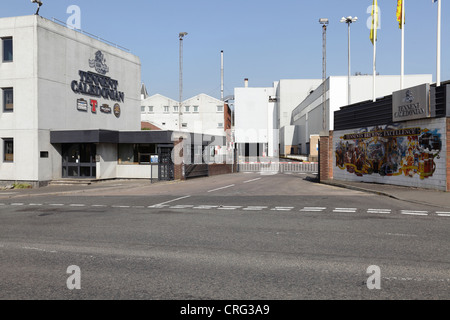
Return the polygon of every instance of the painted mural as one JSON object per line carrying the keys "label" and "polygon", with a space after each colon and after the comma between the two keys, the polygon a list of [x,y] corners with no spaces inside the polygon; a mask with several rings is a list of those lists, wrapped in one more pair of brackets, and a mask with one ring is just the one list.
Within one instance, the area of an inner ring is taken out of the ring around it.
{"label": "painted mural", "polygon": [[397,176],[403,175],[411,178],[417,176],[421,179],[432,177],[436,169],[436,164],[435,159],[439,159],[442,147],[441,135],[438,129],[433,130],[418,128],[399,128],[392,125],[381,127],[375,127],[370,130],[364,129],[356,133],[347,134],[341,137],[336,146],[336,166],[341,169],[361,177],[366,175]]}

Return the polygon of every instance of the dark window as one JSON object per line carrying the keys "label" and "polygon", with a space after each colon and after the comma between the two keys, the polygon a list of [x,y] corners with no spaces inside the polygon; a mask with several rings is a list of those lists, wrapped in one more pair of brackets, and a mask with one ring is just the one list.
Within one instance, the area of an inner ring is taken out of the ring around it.
{"label": "dark window", "polygon": [[14,160],[14,145],[12,137],[7,139],[3,139],[4,143],[4,156],[3,158],[4,162],[13,162]]}
{"label": "dark window", "polygon": [[3,110],[7,112],[12,112],[14,108],[14,101],[13,88],[7,88],[3,89]]}
{"label": "dark window", "polygon": [[47,151],[41,151],[40,154],[40,158],[49,158],[49,152]]}
{"label": "dark window", "polygon": [[12,62],[13,60],[13,42],[12,38],[4,38],[2,39],[3,47],[3,62]]}

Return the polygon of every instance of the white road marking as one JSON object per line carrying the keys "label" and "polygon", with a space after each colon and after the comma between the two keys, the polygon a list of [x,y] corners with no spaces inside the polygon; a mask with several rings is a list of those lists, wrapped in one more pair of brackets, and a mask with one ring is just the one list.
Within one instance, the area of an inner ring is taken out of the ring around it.
{"label": "white road marking", "polygon": [[218,208],[218,206],[208,205],[200,205],[192,208],[195,209],[201,209],[206,210],[211,209]]}
{"label": "white road marking", "polygon": [[51,206],[64,206],[64,204],[48,204]]}
{"label": "white road marking", "polygon": [[258,178],[254,179],[242,182],[244,183],[244,184],[257,181],[263,179],[261,178]]}
{"label": "white road marking", "polygon": [[242,206],[222,206],[218,207],[218,210],[234,210],[242,208]]}
{"label": "white road marking", "polygon": [[290,211],[295,208],[293,207],[276,207],[270,210],[275,211]]}
{"label": "white road marking", "polygon": [[192,208],[195,206],[193,205],[175,205],[177,206],[173,206],[169,207],[172,209],[181,209]]}
{"label": "white road marking", "polygon": [[333,212],[346,213],[355,213],[357,210],[357,208],[337,208],[333,210]]}
{"label": "white road marking", "polygon": [[401,210],[401,212],[400,213],[404,215],[408,215],[421,216],[428,216],[428,211],[421,211],[405,210]]}
{"label": "white road marking", "polygon": [[29,206],[41,206],[44,204],[38,203],[30,203]]}
{"label": "white road marking", "polygon": [[163,205],[165,205],[169,203],[184,199],[191,197],[190,195],[181,197],[171,200],[157,204],[153,206],[150,207],[159,207]]}
{"label": "white road marking", "polygon": [[22,247],[22,249],[29,250],[41,251],[42,252],[57,253],[57,251],[43,249],[31,247]]}
{"label": "white road marking", "polygon": [[70,207],[84,207],[87,205],[81,204],[70,204]]}
{"label": "white road marking", "polygon": [[299,211],[306,212],[322,212],[328,208],[322,207],[305,207]]}
{"label": "white road marking", "polygon": [[25,204],[23,203],[12,203],[11,206],[22,206]]}
{"label": "white road marking", "polygon": [[441,217],[450,217],[450,212],[437,212],[437,215]]}
{"label": "white road marking", "polygon": [[391,213],[392,210],[390,209],[369,209],[368,208],[367,213],[384,213],[388,214]]}
{"label": "white road marking", "polygon": [[130,208],[130,206],[115,205],[114,205],[110,207],[114,208]]}
{"label": "white road marking", "polygon": [[230,188],[235,186],[235,184],[233,184],[228,186],[217,188],[212,190],[206,191],[209,193],[225,189]]}
{"label": "white road marking", "polygon": [[92,207],[107,207],[107,205],[92,205]]}
{"label": "white road marking", "polygon": [[245,208],[242,210],[253,211],[261,211],[261,210],[269,208],[266,206],[249,206]]}

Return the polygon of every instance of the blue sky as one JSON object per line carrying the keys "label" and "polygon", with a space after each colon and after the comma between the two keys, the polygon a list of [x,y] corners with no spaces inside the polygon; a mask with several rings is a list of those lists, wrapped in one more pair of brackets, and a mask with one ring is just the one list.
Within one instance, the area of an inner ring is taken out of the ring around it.
{"label": "blue sky", "polygon": [[[243,86],[244,78],[249,78],[250,86],[271,86],[273,81],[284,79],[309,78],[321,79],[322,75],[322,30],[317,19],[324,17],[330,19],[327,35],[327,66],[328,76],[347,75],[347,25],[339,22],[342,16],[356,16],[360,19],[351,28],[352,72],[372,73],[372,48],[366,23],[370,16],[367,10],[372,4],[372,0],[276,0],[166,0],[162,1],[144,0],[119,1],[115,0],[43,0],[44,4],[40,11],[41,16],[65,21],[70,17],[66,9],[71,5],[78,5],[81,10],[81,29],[128,48],[142,60],[142,80],[146,85],[150,94],[160,93],[178,101],[179,89],[179,32],[189,32],[184,41],[184,99],[203,93],[220,98],[220,51],[224,49],[225,69],[225,95],[233,95],[234,88]],[[406,0],[405,57],[405,74],[431,73],[435,82],[436,66],[437,5],[430,0]],[[396,20],[396,0],[377,0],[381,10],[381,26],[377,48],[377,70],[381,75],[400,74],[400,53],[401,33]],[[442,65],[441,81],[450,80],[450,36],[449,2],[442,1]],[[27,15],[34,14],[36,6],[28,0],[1,0],[0,17]]]}

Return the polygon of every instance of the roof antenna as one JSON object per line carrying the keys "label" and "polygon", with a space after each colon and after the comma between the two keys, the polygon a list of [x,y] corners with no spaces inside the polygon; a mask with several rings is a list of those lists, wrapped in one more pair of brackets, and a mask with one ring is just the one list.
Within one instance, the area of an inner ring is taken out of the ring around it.
{"label": "roof antenna", "polygon": [[31,0],[31,3],[36,3],[38,6],[37,10],[35,14],[35,15],[39,15],[39,12],[40,8],[43,4],[44,3],[40,0]]}

